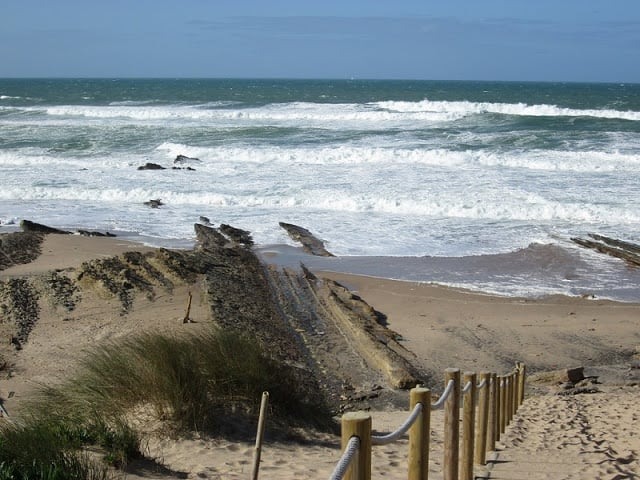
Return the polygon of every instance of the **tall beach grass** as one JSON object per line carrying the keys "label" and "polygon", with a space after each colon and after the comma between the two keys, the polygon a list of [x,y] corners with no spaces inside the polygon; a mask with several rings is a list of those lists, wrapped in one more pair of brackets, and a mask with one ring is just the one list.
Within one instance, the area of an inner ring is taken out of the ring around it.
{"label": "tall beach grass", "polygon": [[[332,427],[331,412],[319,393],[302,386],[303,372],[270,358],[255,341],[236,332],[212,331],[196,335],[172,336],[145,334],[104,345],[89,354],[81,364],[76,374],[60,385],[44,387],[27,407],[20,422],[0,428],[0,478],[23,478],[8,473],[31,467],[31,479],[101,479],[107,474],[102,465],[94,463],[85,453],[87,448],[99,451],[107,462],[117,466],[125,465],[127,460],[140,454],[141,444],[151,425],[161,426],[165,433],[209,432],[213,433],[246,431],[247,426],[254,423],[262,391],[269,391],[272,406],[271,417],[281,425],[312,425],[316,427]],[[56,469],[53,474],[48,471],[49,467]],[[139,421],[142,414],[146,421]]]}

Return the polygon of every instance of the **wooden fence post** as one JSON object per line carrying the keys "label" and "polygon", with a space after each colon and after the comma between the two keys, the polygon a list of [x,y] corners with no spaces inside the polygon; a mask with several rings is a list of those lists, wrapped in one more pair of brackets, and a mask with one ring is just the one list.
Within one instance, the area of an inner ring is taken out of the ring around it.
{"label": "wooden fence post", "polygon": [[514,389],[515,385],[513,372],[508,375],[509,380],[508,397],[508,419],[507,426],[511,423],[514,413],[513,407]]}
{"label": "wooden fence post", "polygon": [[463,411],[463,422],[462,445],[460,463],[460,480],[473,480],[473,471],[475,424],[476,373],[464,372],[463,386],[470,385],[468,391],[464,394]]}
{"label": "wooden fence post", "polygon": [[513,374],[513,393],[512,404],[513,406],[512,417],[516,415],[519,405],[519,378],[520,372],[518,368],[516,368]]}
{"label": "wooden fence post", "polygon": [[511,374],[507,374],[505,377],[505,381],[506,391],[505,395],[506,407],[505,424],[505,428],[510,424],[512,412],[512,394],[511,396],[513,383],[512,381]]}
{"label": "wooden fence post", "polygon": [[491,373],[490,376],[491,380],[489,394],[489,412],[487,438],[487,446],[486,450],[487,452],[495,450],[495,444],[498,439],[499,431],[498,425],[499,409],[499,390],[497,377],[496,373]]}
{"label": "wooden fence post", "polygon": [[409,467],[408,480],[428,480],[429,468],[430,426],[431,400],[431,393],[429,389],[420,387],[410,390],[410,411],[414,410],[416,404],[422,404],[422,410],[416,421],[412,426],[409,432]]}
{"label": "wooden fence post", "polygon": [[486,465],[487,436],[490,390],[490,380],[491,374],[488,372],[481,372],[479,377],[480,383],[484,382],[484,386],[478,392],[478,412],[475,445],[475,463],[481,465]]}
{"label": "wooden fence post", "polygon": [[258,479],[261,456],[263,438],[264,434],[266,418],[266,410],[268,403],[269,393],[265,391],[262,395],[256,439],[254,455],[254,461],[252,473],[252,480],[256,480]]}
{"label": "wooden fence post", "polygon": [[371,469],[372,423],[371,416],[365,412],[350,412],[342,415],[341,432],[341,439],[343,452],[346,447],[351,437],[355,436],[359,438],[359,447],[357,455],[351,463],[344,477],[347,480],[371,480]]}
{"label": "wooden fence post", "polygon": [[459,442],[459,426],[460,380],[460,369],[448,368],[445,371],[445,389],[451,379],[454,383],[453,390],[446,400],[445,405],[444,459],[443,466],[443,480],[458,480]]}
{"label": "wooden fence post", "polygon": [[518,389],[519,397],[518,401],[521,406],[524,400],[525,388],[526,366],[524,363],[519,363],[518,367],[520,372],[519,379],[519,387]]}
{"label": "wooden fence post", "polygon": [[506,397],[507,385],[506,376],[502,375],[499,377],[500,393],[500,426],[499,430],[501,435],[505,432],[506,424]]}

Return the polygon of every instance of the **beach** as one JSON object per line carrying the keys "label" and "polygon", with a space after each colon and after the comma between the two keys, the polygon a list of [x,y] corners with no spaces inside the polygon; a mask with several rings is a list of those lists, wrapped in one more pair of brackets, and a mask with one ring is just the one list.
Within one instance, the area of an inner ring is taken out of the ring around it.
{"label": "beach", "polygon": [[[522,412],[515,419],[486,467],[477,467],[476,474],[491,478],[518,478],[510,468],[533,478],[632,478],[640,472],[637,453],[639,446],[631,426],[637,419],[638,370],[631,369],[640,339],[637,332],[640,305],[586,298],[558,296],[536,299],[498,297],[435,285],[316,271],[315,278],[336,281],[379,313],[386,328],[393,332],[402,356],[437,395],[442,391],[444,369],[454,367],[463,371],[507,373],[518,360],[524,362],[532,375]],[[172,333],[207,329],[213,320],[207,296],[197,283],[176,284],[171,291],[158,291],[152,299],[136,296],[126,313],[117,299],[96,291],[85,290],[72,311],[63,312],[41,297],[39,316],[19,351],[5,344],[2,353],[12,367],[0,379],[0,398],[10,418],[39,385],[56,384],[72,373],[85,352],[114,339],[130,337],[148,331]],[[130,462],[127,478],[159,479],[188,478],[246,478],[252,468],[253,434],[247,431],[247,440],[228,440],[196,434],[193,438],[176,439],[152,436],[146,440],[148,460]],[[304,430],[296,441],[267,432],[261,467],[262,478],[327,478],[340,455],[338,436]],[[109,257],[131,251],[151,252],[155,249],[112,238],[89,238],[77,235],[45,235],[39,256],[33,261],[1,270],[0,282],[19,277],[33,282],[51,270],[71,273],[86,260]],[[381,395],[368,403],[351,400],[345,411],[366,408],[372,412],[374,430],[384,432],[395,429],[407,414],[408,393],[390,389],[388,377],[378,374]],[[534,381],[537,373],[582,366],[586,376],[598,376],[597,393],[567,397],[555,395],[560,387],[552,381]],[[391,478],[406,478],[407,440],[374,450],[373,471]],[[432,478],[442,478],[442,411],[433,413],[431,464]],[[324,353],[329,358],[338,354],[339,343],[329,343],[329,332],[321,335],[323,345],[332,344],[336,350]],[[189,323],[182,322],[189,294],[193,295]],[[372,386],[365,381],[355,388],[366,392]],[[570,453],[577,460],[558,462]],[[11,326],[3,322],[3,338]],[[383,357],[395,366],[397,357]],[[532,465],[532,454],[539,459]]]}

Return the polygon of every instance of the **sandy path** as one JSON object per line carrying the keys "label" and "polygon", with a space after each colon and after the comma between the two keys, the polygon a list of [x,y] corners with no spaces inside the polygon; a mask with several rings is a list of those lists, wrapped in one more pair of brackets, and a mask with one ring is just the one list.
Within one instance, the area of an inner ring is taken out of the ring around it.
{"label": "sandy path", "polygon": [[[222,479],[250,479],[253,464],[254,446],[253,442],[234,442],[198,439],[177,441],[169,440],[150,442],[148,453],[169,468],[163,472],[146,469],[133,465],[127,479],[176,479],[180,478],[217,480]],[[266,440],[262,452],[260,474],[261,480],[276,479],[294,480],[299,479],[328,479],[341,455],[340,440],[337,436],[307,432],[308,440],[303,443]],[[408,435],[389,445],[374,446],[372,450],[372,478],[406,479],[408,466]],[[430,479],[442,479],[443,439],[443,410],[432,412],[432,439],[430,453]],[[374,434],[383,434],[395,430],[408,417],[408,411],[371,412]]]}
{"label": "sandy path", "polygon": [[502,439],[503,448],[496,454],[496,460],[490,469],[488,479],[525,479],[529,480],[548,479],[607,479],[614,480],[640,478],[640,436],[636,432],[639,426],[640,410],[638,403],[639,387],[614,387],[603,393],[568,396],[541,396],[529,398],[521,407]]}

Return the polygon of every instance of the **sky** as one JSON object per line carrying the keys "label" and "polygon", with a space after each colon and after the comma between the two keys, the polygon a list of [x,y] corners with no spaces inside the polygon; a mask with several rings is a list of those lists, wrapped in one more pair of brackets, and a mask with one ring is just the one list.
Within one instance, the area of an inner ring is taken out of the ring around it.
{"label": "sky", "polygon": [[640,0],[324,0],[320,1],[284,0],[4,0],[0,1],[0,77],[169,77],[258,78],[333,78],[467,80],[568,81],[640,83]]}

